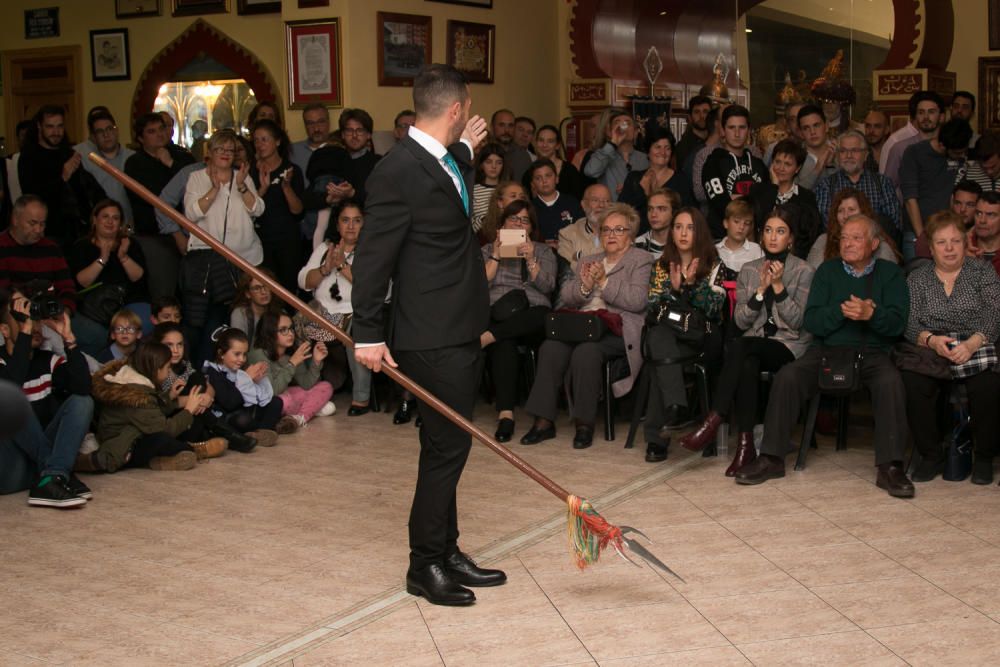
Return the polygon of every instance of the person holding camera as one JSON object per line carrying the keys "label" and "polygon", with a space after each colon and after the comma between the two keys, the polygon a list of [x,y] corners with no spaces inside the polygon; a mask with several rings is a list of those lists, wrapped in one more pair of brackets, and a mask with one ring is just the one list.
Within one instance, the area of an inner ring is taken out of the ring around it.
{"label": "person holding camera", "polygon": [[[20,386],[30,402],[33,414],[51,448],[40,467],[40,481],[29,492],[29,505],[64,507],[79,505],[73,498],[90,499],[90,490],[72,475],[72,469],[85,434],[89,431],[94,409],[91,393],[91,376],[86,359],[78,348],[68,315],[50,291],[28,298],[22,292],[14,291],[7,306],[3,308],[3,319],[0,326],[6,344],[0,351],[0,378]],[[65,356],[41,349],[43,324],[60,338],[66,352]],[[45,449],[39,440],[35,450]]]}
{"label": "person holding camera", "polygon": [[[540,240],[534,208],[528,201],[516,200],[504,209],[502,226],[495,241],[482,247],[486,275],[490,288],[491,314],[489,326],[480,337],[481,345],[486,351],[495,390],[498,424],[495,436],[499,442],[508,442],[512,437],[515,425],[513,411],[516,399],[518,372],[518,345],[538,346],[544,339],[545,316],[551,310],[551,296],[556,284],[557,264],[553,250]],[[502,243],[506,230],[522,233],[523,241],[510,248],[515,254],[506,252],[506,244]]]}
{"label": "person holding camera", "polygon": [[608,188],[614,201],[618,200],[627,176],[630,172],[645,171],[650,167],[648,156],[643,152],[635,149],[636,125],[631,115],[625,109],[614,109],[609,113],[607,126],[598,130],[603,133],[603,143],[590,152],[588,159],[583,167],[584,175],[595,180]]}
{"label": "person holding camera", "polygon": [[47,205],[38,197],[28,194],[20,197],[14,202],[10,228],[0,235],[0,289],[9,289],[14,285],[20,285],[39,280],[48,281],[53,287],[55,297],[72,313],[75,309],[75,286],[66,259],[56,243],[45,237],[47,214]]}

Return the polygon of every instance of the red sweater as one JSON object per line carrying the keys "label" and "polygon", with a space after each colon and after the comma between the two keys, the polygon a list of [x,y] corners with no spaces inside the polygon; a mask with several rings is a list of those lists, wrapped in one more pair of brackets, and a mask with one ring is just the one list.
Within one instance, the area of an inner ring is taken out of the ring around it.
{"label": "red sweater", "polygon": [[58,245],[46,237],[34,244],[26,246],[17,243],[8,230],[0,234],[0,288],[6,289],[39,279],[51,281],[57,296],[72,312],[76,309],[75,294],[75,286],[66,261]]}

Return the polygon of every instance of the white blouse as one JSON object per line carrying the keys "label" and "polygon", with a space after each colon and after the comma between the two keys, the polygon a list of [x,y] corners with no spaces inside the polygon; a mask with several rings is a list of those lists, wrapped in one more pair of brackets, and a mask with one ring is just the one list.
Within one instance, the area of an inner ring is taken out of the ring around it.
{"label": "white blouse", "polygon": [[[265,206],[249,176],[244,183],[254,197],[253,206],[248,209],[233,179],[223,186],[207,211],[202,211],[199,201],[212,187],[208,169],[191,172],[185,191],[185,215],[203,229],[253,265],[259,265],[263,259],[263,248],[254,228],[253,220],[264,212]],[[188,242],[188,251],[209,249],[209,246],[193,235]]]}
{"label": "white blouse", "polygon": [[[335,268],[328,276],[322,277],[321,281],[313,290],[314,297],[329,313],[353,313],[351,304],[352,288],[352,283]],[[306,289],[306,277],[310,270],[319,269],[322,263],[327,250],[335,247],[331,243],[325,242],[316,247],[305,266],[301,269],[298,275],[299,288]],[[331,296],[330,290],[335,282],[338,286],[341,299],[338,301]],[[353,265],[354,251],[345,256],[345,263]]]}

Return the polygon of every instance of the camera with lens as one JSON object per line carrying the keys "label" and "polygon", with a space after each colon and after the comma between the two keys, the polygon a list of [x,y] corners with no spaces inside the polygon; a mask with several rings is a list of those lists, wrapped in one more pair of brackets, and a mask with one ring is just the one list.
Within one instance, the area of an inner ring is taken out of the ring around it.
{"label": "camera with lens", "polygon": [[35,280],[25,285],[21,291],[29,301],[29,318],[35,321],[53,319],[61,319],[64,311],[64,305],[59,301],[53,286],[49,281]]}

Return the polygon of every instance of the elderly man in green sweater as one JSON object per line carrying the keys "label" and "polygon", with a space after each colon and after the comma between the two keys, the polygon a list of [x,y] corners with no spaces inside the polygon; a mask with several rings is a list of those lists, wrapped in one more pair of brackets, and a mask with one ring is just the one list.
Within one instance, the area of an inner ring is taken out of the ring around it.
{"label": "elderly man in green sweater", "polygon": [[841,257],[828,260],[816,270],[804,316],[804,328],[814,335],[813,345],[802,357],[784,367],[777,375],[769,398],[760,458],[735,473],[738,484],[757,484],[785,475],[784,459],[793,427],[797,421],[802,404],[819,392],[818,375],[824,346],[865,348],[860,380],[871,392],[875,422],[874,445],[878,470],[877,485],[892,496],[906,498],[914,496],[914,486],[906,476],[902,461],[907,438],[904,388],[899,374],[888,353],[903,332],[908,318],[909,298],[905,275],[897,265],[874,257],[879,242],[877,223],[864,215],[854,215],[843,225],[840,246]]}

